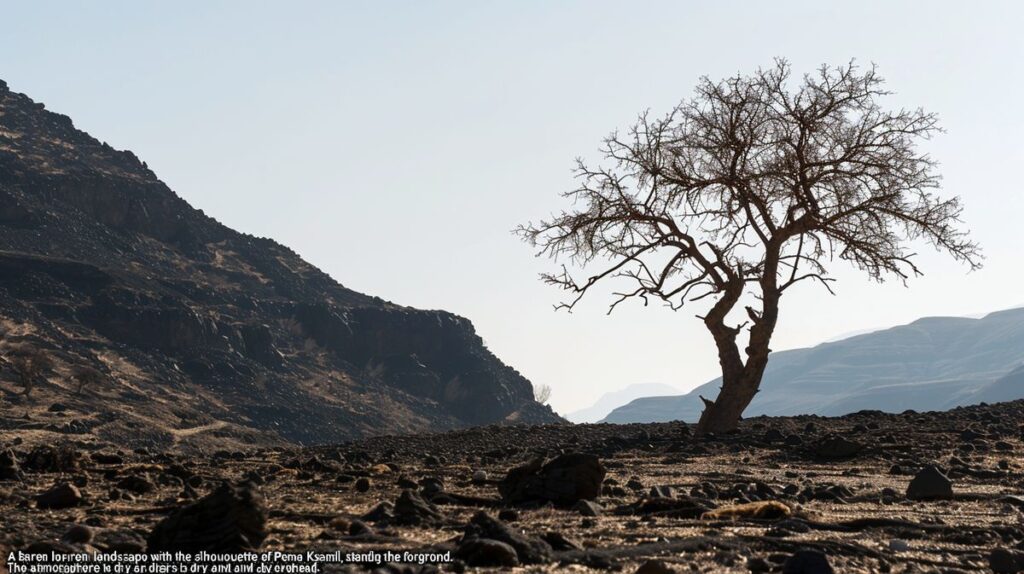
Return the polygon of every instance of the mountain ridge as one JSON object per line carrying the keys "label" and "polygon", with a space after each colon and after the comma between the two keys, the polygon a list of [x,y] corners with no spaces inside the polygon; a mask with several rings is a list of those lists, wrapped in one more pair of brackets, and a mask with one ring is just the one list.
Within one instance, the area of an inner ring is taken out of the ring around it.
{"label": "mountain ridge", "polygon": [[[941,410],[978,402],[983,390],[1024,362],[1024,307],[990,312],[981,318],[951,317],[923,317],[910,323],[800,349],[781,351],[773,354],[766,369],[761,389],[744,416],[814,414],[834,416],[866,409],[898,412],[906,409],[923,410]],[[702,407],[699,396],[713,397],[721,381],[719,377],[683,395],[640,398],[611,412],[602,422],[659,422],[678,419],[692,422],[698,418]]]}
{"label": "mountain ridge", "polygon": [[[5,348],[25,344],[37,346],[55,358],[55,365],[34,399],[66,402],[78,427],[104,427],[109,434],[161,445],[175,441],[175,429],[225,423],[213,441],[331,443],[374,434],[452,429],[475,424],[560,422],[559,416],[534,401],[531,383],[488,351],[469,320],[444,311],[412,309],[348,289],[277,241],[234,231],[180,198],[131,151],[120,151],[75,128],[70,118],[54,113],[0,81],[0,335],[6,334],[5,347],[0,346],[0,407],[12,408],[21,400]],[[81,396],[70,393],[70,373],[83,365],[101,370],[107,384]]]}

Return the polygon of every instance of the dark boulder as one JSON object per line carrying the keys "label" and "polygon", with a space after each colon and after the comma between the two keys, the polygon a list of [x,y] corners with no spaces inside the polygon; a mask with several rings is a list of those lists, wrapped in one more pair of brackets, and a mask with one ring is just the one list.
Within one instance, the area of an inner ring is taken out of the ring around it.
{"label": "dark boulder", "polygon": [[434,504],[428,502],[413,490],[406,489],[402,491],[394,504],[393,510],[395,523],[406,525],[417,525],[436,524],[443,521],[444,517]]}
{"label": "dark boulder", "polygon": [[824,553],[813,550],[798,550],[785,561],[782,568],[782,574],[834,574],[834,570]]}
{"label": "dark boulder", "polygon": [[472,538],[462,542],[456,551],[455,555],[466,562],[469,566],[478,567],[515,567],[519,565],[519,559],[516,550],[510,545],[504,542],[488,539]]}
{"label": "dark boulder", "polygon": [[834,434],[830,434],[822,439],[815,447],[814,452],[817,457],[830,460],[851,458],[860,453],[864,448],[862,444],[848,439],[840,435]]}
{"label": "dark boulder", "polygon": [[580,500],[593,500],[599,496],[606,471],[597,457],[589,454],[575,453],[561,455],[545,463],[540,459],[536,459],[529,464],[512,469],[499,485],[499,491],[504,501],[510,504],[520,504],[534,502],[551,502],[559,505],[570,506]]}
{"label": "dark boulder", "polygon": [[940,470],[934,466],[927,466],[917,473],[908,486],[906,496],[912,500],[928,500],[949,499],[953,498],[952,481]]}
{"label": "dark boulder", "polygon": [[249,482],[234,486],[224,482],[217,490],[195,503],[178,510],[156,525],[148,537],[147,546],[149,552],[178,551],[193,553],[203,550],[210,552],[240,552],[258,549],[266,537],[267,510],[258,491]]}
{"label": "dark boulder", "polygon": [[83,496],[77,487],[70,483],[65,482],[56,485],[36,497],[37,507],[41,509],[61,509],[74,507],[80,505],[83,501]]}
{"label": "dark boulder", "polygon": [[466,528],[463,543],[476,539],[490,539],[505,543],[515,549],[519,561],[524,564],[537,564],[549,562],[552,558],[552,547],[542,539],[531,537],[519,532],[506,524],[481,511],[474,515]]}
{"label": "dark boulder", "polygon": [[0,481],[11,480],[23,480],[23,474],[18,463],[16,456],[12,450],[8,449],[0,453]]}

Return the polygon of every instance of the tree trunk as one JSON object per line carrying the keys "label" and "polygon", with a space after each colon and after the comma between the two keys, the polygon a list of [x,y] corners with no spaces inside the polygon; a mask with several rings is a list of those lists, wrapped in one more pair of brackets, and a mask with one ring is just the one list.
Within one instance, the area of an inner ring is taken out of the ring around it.
{"label": "tree trunk", "polygon": [[723,382],[720,392],[714,401],[701,397],[705,404],[705,408],[696,427],[699,434],[728,432],[736,429],[742,414],[757,393],[761,377],[756,378],[745,372],[739,376],[727,379],[723,377]]}
{"label": "tree trunk", "polygon": [[743,413],[758,391],[771,349],[769,345],[778,318],[778,305],[781,294],[777,287],[778,249],[769,249],[765,265],[765,273],[760,280],[762,308],[759,313],[748,306],[747,311],[752,323],[748,345],[745,350],[746,360],[741,358],[735,341],[741,329],[725,326],[725,317],[738,300],[742,291],[729,290],[705,318],[705,323],[715,340],[723,375],[721,389],[714,401],[701,397],[706,406],[697,424],[697,432],[701,434],[711,432],[719,433],[731,431],[736,429]]}

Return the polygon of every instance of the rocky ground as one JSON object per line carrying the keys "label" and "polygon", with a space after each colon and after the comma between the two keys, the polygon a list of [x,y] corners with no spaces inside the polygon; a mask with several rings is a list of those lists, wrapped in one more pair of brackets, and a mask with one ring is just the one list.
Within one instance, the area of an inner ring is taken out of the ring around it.
{"label": "rocky ground", "polygon": [[[731,435],[696,437],[685,424],[488,427],[431,435],[380,437],[330,447],[221,451],[200,455],[119,447],[86,436],[59,446],[33,433],[4,432],[0,463],[0,545],[3,549],[155,551],[165,549],[241,550],[248,549],[451,552],[454,562],[438,566],[443,571],[519,568],[523,571],[732,572],[1015,572],[1024,568],[1023,401],[933,413],[859,413],[838,418],[804,417],[750,419]],[[369,566],[387,571],[433,571],[434,566]],[[364,570],[361,566],[332,565],[327,570]]]}

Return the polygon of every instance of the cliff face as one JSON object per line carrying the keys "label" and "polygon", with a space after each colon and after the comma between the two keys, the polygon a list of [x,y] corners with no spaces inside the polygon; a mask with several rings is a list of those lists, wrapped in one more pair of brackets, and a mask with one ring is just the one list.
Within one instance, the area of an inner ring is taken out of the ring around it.
{"label": "cliff face", "polygon": [[[6,335],[0,350],[0,387],[6,398],[0,410],[19,401],[9,358],[4,350],[27,344],[42,348],[55,359],[54,368],[28,401],[53,400],[69,404],[78,424],[114,438],[125,436],[158,443],[179,440],[188,429],[207,429],[226,440],[327,442],[374,434],[443,429],[508,421],[532,423],[560,421],[548,408],[533,402],[531,383],[488,351],[468,320],[443,311],[417,311],[349,290],[274,241],[235,232],[185,203],[130,152],[117,151],[75,128],[69,118],[48,111],[0,82],[0,329]],[[106,375],[96,387],[77,395],[69,375],[85,364]]]}

